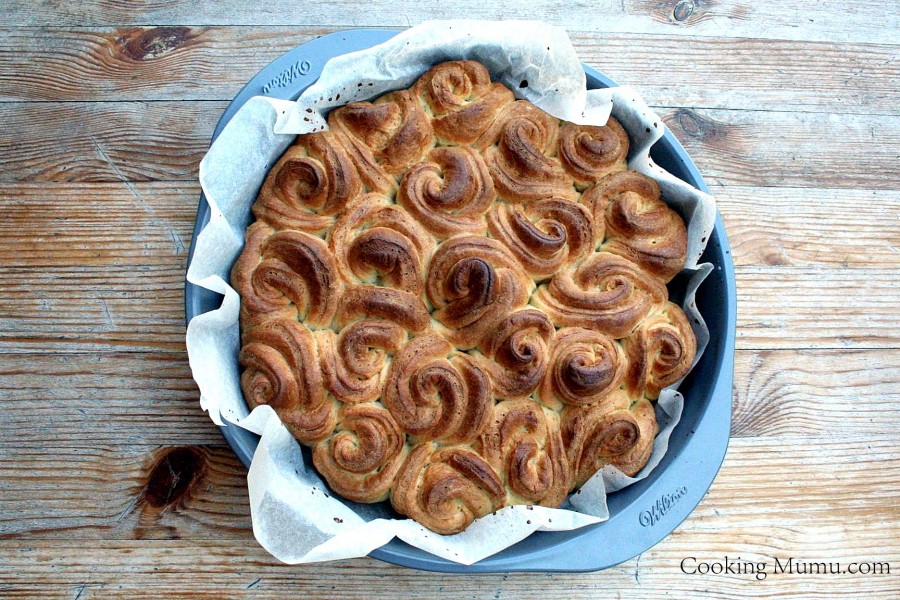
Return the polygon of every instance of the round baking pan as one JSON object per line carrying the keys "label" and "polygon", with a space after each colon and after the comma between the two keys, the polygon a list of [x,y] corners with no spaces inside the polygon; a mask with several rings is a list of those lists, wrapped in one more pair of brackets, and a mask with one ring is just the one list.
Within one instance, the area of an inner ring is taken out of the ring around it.
{"label": "round baking pan", "polygon": [[[605,522],[569,532],[537,532],[506,550],[468,567],[452,563],[396,540],[370,553],[373,558],[414,568],[448,572],[512,572],[523,571],[570,572],[599,570],[626,561],[650,548],[674,530],[699,503],[717,474],[727,448],[730,429],[736,313],[736,297],[733,262],[720,214],[701,261],[714,264],[714,269],[697,293],[697,304],[708,325],[711,339],[703,356],[679,389],[685,397],[683,417],[671,435],[668,451],[660,464],[646,479],[608,496],[610,518]],[[350,30],[323,36],[290,51],[267,66],[244,87],[227,108],[211,137],[214,141],[238,109],[252,96],[261,95],[294,100],[317,79],[325,62],[332,57],[376,45],[396,35],[396,30]],[[701,176],[679,141],[669,131],[652,147],[651,156],[664,169],[701,190],[709,191]],[[220,307],[222,296],[187,282],[185,293],[186,320]],[[236,426],[221,428],[222,434],[244,464],[249,466],[259,437]],[[615,82],[585,64],[588,89],[616,86]],[[209,206],[201,194],[193,240],[209,221]]]}

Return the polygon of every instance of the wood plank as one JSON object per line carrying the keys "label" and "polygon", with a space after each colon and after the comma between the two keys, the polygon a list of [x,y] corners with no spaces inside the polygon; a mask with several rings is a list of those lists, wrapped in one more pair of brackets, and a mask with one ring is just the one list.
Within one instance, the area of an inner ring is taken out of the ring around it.
{"label": "wood plank", "polygon": [[770,188],[727,186],[714,186],[712,190],[725,222],[735,264],[740,267],[746,266],[777,265],[792,266],[871,267],[880,266],[896,269],[900,258],[900,190],[884,190]]}
{"label": "wood plank", "polygon": [[[791,110],[895,115],[900,93],[895,83],[900,77],[900,46],[825,42],[799,43],[794,41],[694,37],[604,32],[572,36],[579,57],[621,83],[636,87],[648,103],[658,106],[686,106],[704,108]],[[331,30],[316,28],[208,27],[143,27],[139,28],[12,28],[0,29],[0,101],[183,100],[230,100],[261,68],[285,52]],[[747,61],[752,54],[760,60]]]}
{"label": "wood plank", "polygon": [[120,28],[8,28],[0,30],[0,80],[5,88],[0,94],[1,100],[231,100],[244,84],[262,68],[285,52],[331,30],[317,28],[149,27],[124,27]]}
{"label": "wood plank", "polygon": [[198,165],[206,151],[215,125],[227,104],[222,102],[130,102],[122,103],[0,103],[0,120],[5,126],[0,132],[0,181],[58,181],[83,182],[106,181],[192,180],[196,178]]}
{"label": "wood plank", "polygon": [[[774,568],[773,556],[760,556],[743,530],[739,541],[727,542],[709,532],[686,537],[676,533],[642,556],[601,572],[580,574],[520,573],[477,575],[427,573],[394,567],[369,558],[294,567],[269,563],[261,550],[249,550],[239,542],[192,544],[188,541],[135,542],[124,544],[91,543],[77,546],[70,542],[41,547],[16,542],[9,551],[21,556],[11,563],[14,568],[30,560],[22,575],[8,575],[9,587],[2,589],[6,598],[57,598],[160,597],[177,593],[200,599],[241,598],[266,598],[281,599],[298,595],[311,598],[396,599],[400,589],[408,599],[456,598],[539,599],[558,596],[562,591],[573,600],[593,600],[599,597],[642,599],[669,595],[678,598],[720,598],[725,600],[741,597],[806,599],[844,596],[895,599],[898,589],[896,575],[854,576],[769,575],[760,582],[751,575],[687,575],[678,570],[681,560],[697,554],[701,560],[723,560],[724,555],[766,562],[770,574]],[[805,535],[777,528],[769,538],[784,546]],[[811,535],[804,546],[808,555],[828,560]],[[897,553],[868,546],[874,556],[896,561]],[[855,559],[873,561],[857,551],[841,554],[844,566]],[[769,550],[784,562],[788,558],[784,550]],[[98,564],[92,571],[87,563],[91,556]],[[45,570],[39,573],[38,559]],[[874,539],[885,541],[884,533]],[[125,577],[118,569],[128,569]]]}
{"label": "wood plank", "polygon": [[[0,265],[36,267],[89,264],[128,265],[168,265],[183,260],[194,223],[200,188],[196,181],[177,182],[66,184],[11,183],[0,188],[0,209],[5,217],[0,223]],[[723,214],[736,266],[855,267],[895,267],[900,259],[900,226],[892,226],[900,217],[900,190],[858,190],[713,186],[719,209]]]}
{"label": "wood plank", "polygon": [[[226,104],[222,102],[163,102],[59,103],[0,103],[0,120],[6,125],[0,132],[0,182],[55,181],[68,182],[195,180],[200,159],[207,149],[211,133]],[[900,145],[900,116],[853,115],[849,116],[810,113],[662,108],[661,116],[687,149],[706,178],[714,184],[777,187],[820,187],[866,189],[895,189],[900,178],[900,164],[893,149]]]}
{"label": "wood plank", "polygon": [[184,350],[184,261],[173,260],[171,265],[58,267],[47,269],[0,267],[0,353],[20,350],[30,352],[140,350],[179,352]]}
{"label": "wood plank", "polygon": [[0,222],[0,264],[9,267],[45,267],[85,265],[185,267],[201,189],[197,181],[155,182],[151,184],[101,183],[44,183],[8,184],[0,187],[0,211],[5,216]]}
{"label": "wood plank", "polygon": [[900,164],[897,160],[896,148],[900,145],[900,116],[844,115],[766,111],[697,110],[685,108],[661,109],[661,118],[684,146],[707,180],[725,185],[748,185],[768,187],[810,187],[896,189],[900,176]]}
{"label": "wood plank", "polygon": [[[214,446],[133,447],[124,445],[80,447],[11,447],[0,461],[0,468],[4,481],[3,507],[5,515],[0,523],[0,539],[50,537],[74,537],[122,539],[219,539],[252,537],[246,481],[246,469],[222,439]],[[131,427],[135,427],[138,421],[131,419]]]}
{"label": "wood plank", "polygon": [[[0,538],[169,539],[245,539],[250,532],[249,507],[246,497],[246,470],[223,441],[213,446],[95,446],[91,448],[47,447],[43,445],[23,445],[7,450],[0,459],[0,470],[4,483],[4,494],[0,502]],[[795,526],[825,526],[847,521],[849,525],[864,515],[900,516],[895,499],[900,490],[900,452],[892,438],[878,437],[866,441],[784,436],[776,438],[732,438],[727,457],[710,493],[685,531],[702,529],[703,521],[717,516],[735,525],[764,529],[775,524],[780,515],[760,509],[761,498],[777,497],[783,510],[805,507],[788,518]],[[790,470],[800,463],[804,469]]]}
{"label": "wood plank", "polygon": [[[186,352],[161,354],[149,353],[32,354],[4,355],[0,365],[0,395],[3,399],[3,419],[0,423],[0,447],[38,444],[47,439],[51,431],[55,446],[84,447],[86,439],[97,445],[135,444],[196,445],[222,444],[222,435],[199,406],[199,392],[193,380]],[[47,418],[35,419],[39,413]]]}
{"label": "wood plank", "polygon": [[897,350],[861,351],[828,350],[772,351],[739,351],[735,354],[735,376],[732,425],[732,438],[787,435],[843,438],[856,437],[867,439],[879,436],[895,438],[900,430],[900,419],[893,408],[900,400],[900,354]]}
{"label": "wood plank", "polygon": [[738,307],[737,344],[739,348],[755,349],[784,347],[801,348],[849,348],[900,347],[900,334],[895,333],[900,322],[900,282],[895,269],[883,271],[863,268],[842,270],[783,267],[748,267],[736,269]]}
{"label": "wood plank", "polygon": [[[394,598],[398,588],[413,592],[413,597],[431,598],[443,591],[483,598],[485,589],[500,589],[503,596],[538,598],[565,588],[571,598],[595,598],[597,591],[615,585],[643,594],[710,590],[725,595],[746,591],[750,581],[755,595],[784,597],[790,589],[842,591],[864,582],[862,577],[843,576],[819,577],[771,574],[774,558],[813,561],[876,561],[897,564],[900,554],[895,541],[900,533],[900,513],[893,499],[900,491],[897,463],[900,456],[893,441],[874,441],[863,452],[858,444],[832,440],[812,445],[807,440],[782,438],[775,447],[769,440],[735,439],[717,480],[697,510],[672,535],[637,559],[604,572],[586,575],[446,576],[401,569],[369,560],[345,561],[287,568],[270,557],[254,542],[247,518],[248,505],[239,499],[243,479],[235,462],[216,450],[191,448],[179,450],[197,458],[167,465],[190,483],[175,487],[177,498],[165,508],[152,505],[161,490],[146,490],[141,498],[142,466],[153,464],[163,450],[150,451],[143,462],[138,449],[117,447],[74,456],[64,453],[61,457],[89,475],[82,485],[44,451],[24,450],[17,455],[9,476],[4,468],[3,527],[14,527],[0,546],[0,589],[34,590],[51,585],[74,592],[79,586],[96,595],[113,592],[122,582],[122,568],[128,569],[128,584],[175,585],[180,592],[237,592],[242,587],[273,594],[292,586],[293,591],[327,595],[333,584],[342,597]],[[769,562],[770,575],[758,582],[751,575],[687,576],[678,569],[684,557],[720,561],[727,557]],[[898,574],[865,577],[866,588],[885,593],[897,589]],[[389,578],[393,586],[380,585]]]}
{"label": "wood plank", "polygon": [[656,0],[576,0],[562,5],[552,0],[529,1],[527,15],[522,15],[520,5],[506,1],[459,0],[451,7],[435,0],[399,0],[389,3],[360,4],[351,0],[337,0],[326,5],[300,6],[285,4],[261,6],[255,3],[242,1],[192,3],[186,0],[150,0],[138,3],[124,3],[108,0],[88,0],[61,6],[51,0],[6,0],[4,22],[9,26],[199,25],[283,25],[301,26],[311,24],[340,28],[373,26],[403,28],[426,20],[451,18],[502,19],[520,16],[543,21],[577,31],[610,31],[630,33],[673,33],[700,36],[721,36],[723,31],[735,36],[772,39],[849,41],[895,43],[900,22],[891,0],[848,0],[837,10],[824,9],[816,0],[801,0],[769,6],[742,0],[691,1],[675,10],[677,2]]}
{"label": "wood plank", "polygon": [[[97,445],[221,445],[223,437],[198,405],[199,392],[193,380],[185,353],[75,353],[71,354],[6,354],[0,362],[0,390],[4,416],[0,423],[0,449],[42,444],[50,436],[56,447],[79,448],[88,440]],[[740,350],[736,352],[732,437],[840,437],[864,440],[889,437],[900,431],[900,413],[893,408],[900,402],[900,350],[751,351]]]}

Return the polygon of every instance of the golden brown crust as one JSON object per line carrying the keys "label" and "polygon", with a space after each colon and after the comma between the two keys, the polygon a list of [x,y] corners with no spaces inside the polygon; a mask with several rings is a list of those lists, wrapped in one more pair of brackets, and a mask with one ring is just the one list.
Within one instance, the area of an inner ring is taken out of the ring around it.
{"label": "golden brown crust", "polygon": [[558,331],[551,347],[548,372],[541,382],[540,399],[545,405],[558,410],[565,404],[577,406],[604,403],[622,385],[628,365],[624,351],[618,343],[601,332],[577,327],[568,327]]}
{"label": "golden brown crust", "polygon": [[547,369],[548,351],[547,347],[555,332],[553,325],[542,312],[531,309],[524,309],[512,313],[486,334],[479,344],[480,353],[476,355],[479,363],[490,375],[494,396],[503,399],[524,398],[532,393],[541,381]]}
{"label": "golden brown crust", "polygon": [[565,269],[556,274],[550,282],[539,287],[530,303],[546,312],[557,325],[593,328],[618,339],[630,333],[646,315],[653,305],[660,304],[667,300],[667,290],[662,284],[629,261],[617,255],[601,252],[590,256],[578,266]]}
{"label": "golden brown crust", "polygon": [[285,425],[298,440],[305,443],[314,443],[330,434],[336,422],[335,402],[326,397],[319,372],[316,348],[312,333],[303,325],[292,319],[274,319],[243,333],[243,346],[239,355],[239,363],[242,368],[241,385],[244,395],[252,409],[260,405],[270,405],[278,414]]}
{"label": "golden brown crust", "polygon": [[634,477],[646,464],[649,459],[653,449],[655,439],[659,429],[654,408],[650,401],[644,398],[632,403],[630,410],[631,414],[638,424],[639,435],[637,443],[627,451],[612,458],[609,463],[630,477]]}
{"label": "golden brown crust", "polygon": [[655,181],[637,172],[627,171],[610,176],[584,193],[582,202],[592,208],[595,222],[601,222],[605,228],[604,250],[627,258],[667,284],[684,266],[687,250],[687,231],[684,223],[676,212],[660,200],[660,189]]}
{"label": "golden brown crust", "polygon": [[439,147],[430,151],[426,160],[411,167],[403,177],[398,191],[397,202],[402,206],[434,235],[441,239],[460,233],[482,233],[485,228],[483,215],[495,198],[493,182],[480,154],[470,148],[454,147]]}
{"label": "golden brown crust", "polygon": [[437,65],[425,73],[414,85],[413,90],[421,99],[431,114],[435,134],[445,142],[462,145],[473,143],[489,128],[503,108],[514,101],[513,93],[501,84],[491,82],[489,73],[483,65],[474,61],[449,61]]}
{"label": "golden brown crust", "polygon": [[409,516],[433,531],[443,534],[457,533],[467,528],[475,519],[491,513],[504,505],[506,501],[506,494],[502,481],[483,458],[467,447],[450,447],[436,448],[433,444],[425,443],[413,448],[399,474],[391,493],[391,503],[398,512]]}
{"label": "golden brown crust", "polygon": [[433,146],[433,133],[430,121],[425,114],[417,98],[408,89],[389,93],[372,102],[355,102],[333,110],[328,117],[329,127],[343,133],[353,140],[361,143],[371,151],[379,165],[388,173],[396,175],[422,159],[427,151]]}
{"label": "golden brown crust", "polygon": [[345,288],[338,307],[334,323],[340,328],[357,319],[369,316],[384,319],[396,323],[411,333],[420,333],[426,330],[430,322],[430,315],[423,301],[411,293],[390,288],[366,285],[358,285]]}
{"label": "golden brown crust", "polygon": [[241,328],[247,329],[272,318],[294,318],[314,327],[327,327],[334,315],[342,287],[332,255],[321,239],[299,231],[288,230],[276,232],[260,220],[247,229],[245,248],[232,269],[232,281],[241,298]]}
{"label": "golden brown crust", "polygon": [[486,373],[467,354],[454,354],[452,345],[436,334],[428,334],[412,340],[401,349],[391,364],[381,400],[404,430],[419,441],[441,440],[445,443],[463,442],[477,438],[485,423],[492,400],[490,392],[490,381]]}
{"label": "golden brown crust", "polygon": [[422,292],[425,268],[435,245],[434,240],[422,226],[399,206],[390,203],[388,198],[372,193],[361,196],[347,207],[332,229],[329,244],[343,279],[349,283],[366,283],[398,289],[419,297]]}
{"label": "golden brown crust", "polygon": [[317,471],[322,475],[333,490],[342,496],[353,501],[371,503],[387,499],[395,478],[408,453],[404,434],[387,410],[376,404],[358,404],[342,408],[337,428],[333,434],[315,446],[313,454],[313,462]]}
{"label": "golden brown crust", "polygon": [[494,240],[478,236],[458,236],[445,241],[435,253],[430,265],[426,285],[427,297],[435,309],[432,315],[442,326],[438,331],[463,350],[477,345],[484,335],[514,309],[525,305],[534,286],[532,281],[502,244]]}
{"label": "golden brown crust", "polygon": [[637,397],[642,394],[651,399],[656,399],[662,389],[675,383],[685,376],[692,366],[697,350],[695,335],[686,316],[680,307],[668,301],[661,310],[645,318],[633,333],[622,341],[628,359],[628,368],[626,380],[626,388],[631,396]]}
{"label": "golden brown crust", "polygon": [[325,388],[344,403],[360,403],[375,400],[381,395],[384,376],[387,369],[387,361],[406,341],[407,333],[401,326],[388,321],[368,319],[357,321],[341,330],[339,334],[326,330],[315,332]]}
{"label": "golden brown crust", "polygon": [[601,127],[566,123],[560,128],[559,141],[559,157],[566,171],[573,176],[581,189],[589,183],[596,182],[613,173],[627,169],[626,161],[629,149],[629,141],[627,133],[615,118],[610,117],[606,125]]}
{"label": "golden brown crust", "polygon": [[278,229],[297,229],[313,233],[324,231],[330,227],[335,214],[362,191],[362,182],[339,134],[327,131],[300,137],[295,145],[290,147],[274,166],[263,184],[259,197],[252,210],[257,219],[268,223]]}
{"label": "golden brown crust", "polygon": [[591,251],[594,244],[592,219],[590,214],[583,206],[563,199],[551,198],[532,202],[524,206],[497,203],[488,214],[488,227],[492,236],[502,242],[519,261],[525,270],[535,279],[542,279],[553,274],[564,266],[578,261]]}
{"label": "golden brown crust", "polygon": [[580,486],[605,465],[611,464],[617,467],[626,475],[633,476],[645,465],[650,455],[658,428],[652,405],[646,400],[639,401],[633,406],[625,393],[620,391],[604,403],[579,407],[567,406],[562,413],[560,426],[562,438],[572,467],[576,486]]}
{"label": "golden brown crust", "polygon": [[602,128],[563,123],[491,80],[485,67],[469,60],[436,64],[408,90],[394,91],[370,102],[354,102],[331,112],[328,131],[300,136],[269,172],[253,208],[257,221],[247,229],[245,248],[232,269],[232,284],[241,296],[241,385],[250,407],[270,404],[298,441],[313,448],[313,464],[337,495],[362,503],[390,499],[397,510],[439,533],[458,533],[477,518],[511,503],[558,506],[569,492],[607,464],[633,476],[649,459],[657,427],[652,399],[687,372],[696,354],[696,341],[683,312],[669,301],[665,284],[684,264],[687,232],[678,215],[662,202],[655,181],[625,169],[630,140],[615,118]]}
{"label": "golden brown crust", "polygon": [[515,504],[530,503],[553,507],[559,506],[569,492],[571,481],[570,468],[560,434],[556,413],[545,409],[529,399],[502,401],[494,406],[488,425],[481,437],[482,453],[494,470],[503,476],[509,491],[517,497],[512,499]]}
{"label": "golden brown crust", "polygon": [[506,106],[491,126],[475,143],[475,147],[481,149],[500,197],[511,202],[524,202],[551,197],[577,199],[574,178],[566,172],[556,155],[559,135],[559,121],[528,102],[520,100]]}

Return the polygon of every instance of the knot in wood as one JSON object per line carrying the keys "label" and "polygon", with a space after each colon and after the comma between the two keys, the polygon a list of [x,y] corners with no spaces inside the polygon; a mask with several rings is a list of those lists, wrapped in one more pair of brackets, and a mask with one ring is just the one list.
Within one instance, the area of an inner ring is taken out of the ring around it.
{"label": "knot in wood", "polygon": [[673,15],[676,21],[682,22],[688,19],[693,14],[695,7],[694,3],[690,0],[681,0],[674,6]]}

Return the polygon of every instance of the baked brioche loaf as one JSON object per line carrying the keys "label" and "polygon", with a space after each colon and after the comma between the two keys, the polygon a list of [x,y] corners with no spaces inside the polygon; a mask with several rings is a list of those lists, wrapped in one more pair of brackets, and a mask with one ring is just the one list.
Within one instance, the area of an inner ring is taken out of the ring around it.
{"label": "baked brioche loaf", "polygon": [[656,182],[627,168],[629,136],[614,118],[604,127],[580,126],[558,120],[491,80],[485,67],[473,61],[453,61],[434,66],[410,88],[333,110],[328,118],[329,130],[299,136],[270,172],[252,209],[257,221],[247,229],[245,248],[233,268],[232,283],[241,296],[241,385],[249,405],[270,404],[298,441],[313,448],[314,466],[338,495],[359,502],[390,500],[397,511],[442,534],[461,532],[475,519],[511,503],[554,506],[608,463],[633,476],[647,463],[658,430],[652,400],[690,370],[697,344],[684,312],[668,300],[666,285],[684,266],[687,233],[682,219],[662,201]]}

